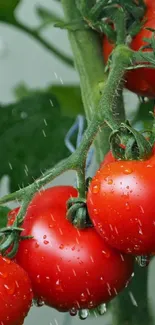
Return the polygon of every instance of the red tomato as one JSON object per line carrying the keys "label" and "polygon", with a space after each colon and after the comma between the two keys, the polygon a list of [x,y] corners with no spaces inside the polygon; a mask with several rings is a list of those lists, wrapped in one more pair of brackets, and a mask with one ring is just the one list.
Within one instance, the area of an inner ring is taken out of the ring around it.
{"label": "red tomato", "polygon": [[87,204],[90,217],[95,227],[107,243],[125,253],[131,253],[135,255],[145,255],[153,253],[155,250],[155,193],[154,189],[155,177],[155,160],[154,157],[147,161],[119,161],[108,164],[97,171],[97,172],[90,185],[87,198]]}
{"label": "red tomato", "polygon": [[[155,97],[155,69],[147,68],[139,68],[141,69],[134,70],[127,72],[126,77],[126,82],[125,87],[141,96],[154,97]],[[140,32],[134,37],[131,43],[131,47],[134,51],[138,51],[142,46],[146,45],[146,44],[143,39],[146,38],[151,38],[152,36],[152,32],[144,28],[149,27],[155,30],[155,4],[153,9],[150,4],[150,7],[147,12],[146,14],[147,20]],[[104,36],[103,41],[103,55],[106,63],[108,59],[114,47],[115,46],[108,41],[107,37]],[[153,51],[147,49],[143,51]]]}
{"label": "red tomato", "polygon": [[61,311],[84,308],[92,308],[113,298],[119,291],[123,289],[130,277],[133,271],[133,258],[127,255],[122,255],[118,252],[108,247],[93,228],[78,231],[66,218],[66,201],[71,197],[77,197],[77,190],[69,186],[60,186],[45,190],[35,196],[28,208],[23,225],[24,230],[22,235],[33,235],[34,239],[25,240],[20,243],[19,250],[16,257],[18,262],[28,273],[32,282],[33,291],[36,298],[42,299],[46,304],[55,308]]}
{"label": "red tomato", "polygon": [[108,164],[116,161],[116,160],[113,155],[111,149],[105,156],[103,161],[101,162],[100,167],[100,168]]}
{"label": "red tomato", "polygon": [[150,16],[155,14],[155,1],[151,0],[146,0],[143,2],[145,2],[147,9],[146,10],[146,14],[144,15],[149,16]]}
{"label": "red tomato", "polygon": [[30,281],[27,274],[21,267],[10,260],[1,256],[0,257],[0,325],[22,325],[25,317],[30,309],[32,300],[32,291]]}

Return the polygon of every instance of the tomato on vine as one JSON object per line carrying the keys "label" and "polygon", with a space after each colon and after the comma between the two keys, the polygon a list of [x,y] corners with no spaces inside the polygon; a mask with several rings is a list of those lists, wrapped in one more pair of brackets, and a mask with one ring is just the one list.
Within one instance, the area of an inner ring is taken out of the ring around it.
{"label": "tomato on vine", "polygon": [[[77,197],[77,190],[70,186],[60,186],[47,189],[35,195],[28,208],[23,225],[24,230],[22,236],[32,235],[33,239],[24,240],[20,242],[19,249],[16,258],[18,263],[27,271],[32,282],[33,291],[36,298],[41,299],[48,305],[53,307],[61,311],[75,311],[84,308],[90,309],[110,300],[125,287],[133,271],[133,258],[128,255],[123,255],[107,246],[102,239],[92,227],[81,230],[76,229],[66,218],[66,202],[72,197]],[[17,209],[11,212],[11,219],[15,217]]]}
{"label": "tomato on vine", "polygon": [[[112,163],[118,160],[113,156],[111,149],[110,151],[109,149],[109,153],[108,151],[100,165],[100,169],[101,168],[107,165],[108,164]],[[155,143],[152,148],[152,156],[148,159],[151,160],[155,158]]]}
{"label": "tomato on vine", "polygon": [[154,189],[155,177],[155,160],[154,157],[146,161],[118,161],[105,165],[98,170],[90,185],[87,198],[87,204],[90,217],[96,229],[107,243],[113,247],[123,252],[138,255],[148,255],[155,252],[155,193]]}
{"label": "tomato on vine", "polygon": [[31,284],[28,276],[26,272],[18,265],[12,261],[4,257],[0,256],[0,325],[22,325],[25,318],[31,306],[32,300],[32,293]]}
{"label": "tomato on vine", "polygon": [[[125,87],[141,96],[154,97],[155,97],[155,72],[153,68],[141,68],[133,70],[132,70],[126,73],[126,80]],[[144,37],[146,39],[150,38],[153,36],[153,32],[150,30],[145,29],[148,28],[155,29],[155,6],[152,1],[146,1],[147,10],[144,19],[146,19],[146,21],[140,31],[133,39],[130,45],[131,49],[135,50],[133,51],[138,51],[141,47],[146,46],[147,43],[144,41]],[[105,61],[106,62],[107,62],[109,57],[112,52],[114,45],[109,41],[108,40],[106,36],[104,36],[103,41],[103,54]],[[152,49],[146,49],[142,50],[145,51],[152,51]]]}

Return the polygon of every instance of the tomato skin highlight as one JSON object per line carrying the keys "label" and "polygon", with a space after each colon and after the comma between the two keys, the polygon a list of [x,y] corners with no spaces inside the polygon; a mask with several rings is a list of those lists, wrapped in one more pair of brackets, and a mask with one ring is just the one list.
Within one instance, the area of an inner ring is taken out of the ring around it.
{"label": "tomato skin highlight", "polygon": [[33,235],[33,239],[21,241],[16,258],[18,263],[27,271],[31,280],[34,294],[36,298],[42,299],[46,304],[55,308],[61,311],[67,311],[73,309],[87,308],[91,309],[104,302],[111,300],[118,292],[122,290],[130,278],[133,271],[133,257],[127,255],[123,255],[107,246],[102,239],[97,233],[93,227],[78,231],[66,218],[66,201],[71,197],[77,197],[77,190],[69,186],[60,186],[45,190],[35,196],[28,208],[23,225],[24,230],[22,235]]}
{"label": "tomato skin highlight", "polygon": [[[139,68],[139,69],[128,71],[125,76],[126,81],[125,83],[125,87],[131,91],[137,93],[138,95],[150,97],[155,97],[155,69],[151,68]],[[148,8],[145,15],[144,19],[146,18],[147,20],[140,31],[133,39],[130,46],[132,50],[137,51],[143,46],[147,43],[142,39],[146,38],[150,38],[152,37],[152,33],[151,31],[144,29],[149,27],[155,30],[155,5],[151,5],[151,3],[148,3]],[[103,54],[105,62],[107,62],[108,58],[114,48],[114,45],[110,42],[108,40],[106,36],[104,36],[103,39]],[[150,49],[145,49],[144,52],[147,51],[153,51]]]}
{"label": "tomato skin highlight", "polygon": [[123,252],[138,255],[145,255],[154,253],[155,249],[155,193],[154,189],[155,177],[155,159],[153,157],[147,161],[119,161],[108,164],[102,167],[98,170],[91,183],[88,191],[87,202],[88,211],[91,219],[97,231],[108,244],[117,249]]}
{"label": "tomato skin highlight", "polygon": [[25,317],[30,309],[32,301],[32,293],[31,284],[27,274],[21,267],[12,261],[6,258],[3,258],[0,254],[0,324],[7,325],[22,325]]}

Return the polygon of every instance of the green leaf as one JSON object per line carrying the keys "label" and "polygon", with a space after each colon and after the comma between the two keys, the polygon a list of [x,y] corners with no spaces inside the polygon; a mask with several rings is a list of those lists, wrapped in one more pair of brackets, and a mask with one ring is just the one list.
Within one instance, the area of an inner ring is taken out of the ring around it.
{"label": "green leaf", "polygon": [[72,125],[75,119],[61,114],[60,105],[56,97],[47,92],[43,94],[38,92],[26,97],[17,103],[11,105],[0,107],[0,146],[1,158],[0,177],[5,174],[8,174],[11,178],[11,190],[16,190],[20,186],[29,184],[35,179],[40,176],[41,172],[53,166],[58,162],[69,155],[69,152],[64,143],[64,138],[67,132]]}
{"label": "green leaf", "polygon": [[26,84],[22,82],[18,84],[14,87],[13,92],[16,98],[16,100],[20,100],[27,96],[30,96],[28,95],[32,94],[38,90],[33,90],[26,85]]}
{"label": "green leaf", "polygon": [[84,114],[84,110],[82,101],[80,87],[76,85],[70,86],[72,85],[58,86],[60,85],[55,85],[48,88],[48,90],[54,95],[55,95],[60,105],[62,114],[69,116],[74,116],[74,117],[78,114]]}
{"label": "green leaf", "polygon": [[45,22],[49,22],[48,21],[52,23],[52,22],[54,23],[59,21],[62,22],[62,19],[56,14],[45,8],[41,6],[37,6],[36,9],[37,15],[38,13],[39,18]]}
{"label": "green leaf", "polygon": [[[44,90],[44,92],[48,92],[52,95],[56,96],[58,102],[60,106],[61,112],[63,115],[68,116],[75,117],[79,114],[84,114],[84,110],[81,95],[80,87],[77,85],[53,85],[48,87],[48,89]],[[25,83],[19,83],[14,89],[14,93],[16,97],[18,100],[35,93],[37,92],[41,93],[41,90],[37,89],[32,89],[28,87]]]}
{"label": "green leaf", "polygon": [[0,20],[5,21],[12,19],[13,15],[14,15],[14,11],[20,2],[22,0],[0,0]]}
{"label": "green leaf", "polygon": [[7,224],[7,217],[10,210],[8,207],[6,207],[0,206],[0,228],[2,228],[6,226]]}
{"label": "green leaf", "polygon": [[82,30],[87,29],[89,28],[87,24],[86,26],[86,23],[81,19],[82,20],[77,19],[79,20],[74,20],[70,22],[66,22],[60,21],[62,22],[56,22],[54,25],[54,27],[57,27],[61,29],[64,29],[72,31]]}
{"label": "green leaf", "polygon": [[149,100],[148,102],[144,102],[140,103],[137,114],[136,115],[133,121],[132,120],[132,125],[135,126],[140,130],[144,130],[151,129],[153,123],[153,119],[151,114],[149,113],[154,111],[154,100]]}

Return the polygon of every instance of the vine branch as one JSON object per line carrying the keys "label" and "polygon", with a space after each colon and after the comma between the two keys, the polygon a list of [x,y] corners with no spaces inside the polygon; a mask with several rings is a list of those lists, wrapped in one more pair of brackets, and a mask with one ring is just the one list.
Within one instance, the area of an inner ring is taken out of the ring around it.
{"label": "vine branch", "polygon": [[58,50],[57,48],[46,40],[35,30],[31,28],[20,22],[14,18],[15,19],[13,19],[1,22],[9,24],[17,28],[28,35],[33,38],[37,41],[45,48],[53,54],[60,60],[64,63],[71,67],[74,67],[74,63],[72,59],[67,55]]}

